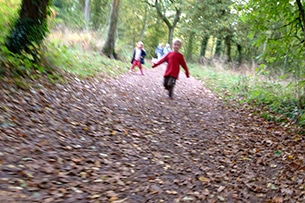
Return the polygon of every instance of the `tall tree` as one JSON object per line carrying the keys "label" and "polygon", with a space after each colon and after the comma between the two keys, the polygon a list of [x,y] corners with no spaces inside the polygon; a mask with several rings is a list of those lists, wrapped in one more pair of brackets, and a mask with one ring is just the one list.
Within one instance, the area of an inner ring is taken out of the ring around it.
{"label": "tall tree", "polygon": [[262,0],[249,0],[244,6],[244,12],[243,19],[250,27],[249,37],[253,45],[257,46],[258,53],[255,58],[260,64],[260,72],[276,74],[286,77],[293,77],[298,87],[295,92],[300,104],[303,103],[305,96],[305,72],[304,68],[305,42],[305,25],[304,2],[299,0],[294,1]]}
{"label": "tall tree", "polygon": [[185,55],[186,60],[192,60],[192,54],[193,48],[195,37],[195,32],[193,32],[195,31],[191,32],[189,38],[188,36],[188,41],[186,49],[186,57]]}
{"label": "tall tree", "polygon": [[213,33],[219,40],[224,41],[223,45],[225,45],[226,50],[225,52],[226,60],[231,63],[232,57],[231,55],[232,51],[232,46],[233,30],[232,26],[236,20],[235,19],[232,14],[231,10],[232,2],[231,0],[218,0],[214,2],[215,10],[216,11],[214,15],[215,19],[214,22],[217,23],[217,28],[215,29],[216,33]]}
{"label": "tall tree", "polygon": [[172,0],[155,0],[153,6],[151,3],[150,5],[156,8],[157,13],[158,15],[166,25],[168,29],[168,43],[171,44],[174,35],[174,31],[180,19],[180,17],[182,13],[182,4],[183,2]]}
{"label": "tall tree", "polygon": [[201,57],[205,57],[207,47],[209,38],[210,38],[210,35],[209,34],[205,34],[202,38],[201,42],[200,51],[200,55]]}
{"label": "tall tree", "polygon": [[[243,20],[248,24],[250,29],[249,36],[253,43],[259,50],[258,56],[256,57],[260,63],[264,63],[268,67],[269,71],[296,73],[297,74],[304,74],[304,70],[305,40],[305,21],[304,6],[299,0],[295,1],[291,1],[285,0],[286,1],[268,0],[250,0],[244,7],[244,11]],[[301,72],[297,71],[296,67],[300,67]]]}
{"label": "tall tree", "polygon": [[92,23],[92,27],[95,31],[96,30],[103,28],[104,25],[107,25],[108,15],[108,8],[111,6],[108,6],[109,2],[109,0],[92,0],[91,3],[90,23]]}
{"label": "tall tree", "polygon": [[221,47],[222,41],[218,38],[217,37],[215,51],[215,55],[216,57],[220,57],[221,53],[221,49],[223,49]]}
{"label": "tall tree", "polygon": [[146,29],[148,25],[149,15],[149,11],[148,6],[145,6],[145,13],[143,21],[143,24],[140,36],[140,41],[143,41],[144,36]]}
{"label": "tall tree", "polygon": [[6,45],[9,50],[14,53],[21,53],[21,51],[25,51],[30,54],[37,60],[38,55],[37,50],[37,46],[39,46],[46,35],[48,29],[47,25],[48,7],[50,0],[42,0],[38,1],[28,0],[23,0],[19,14],[19,16],[11,33],[7,38]]}
{"label": "tall tree", "polygon": [[83,8],[84,12],[85,25],[85,29],[87,32],[89,28],[90,18],[90,0],[85,0],[84,5],[84,10]]}
{"label": "tall tree", "polygon": [[[237,21],[232,11],[232,0],[217,0],[213,1],[203,0],[190,0],[185,2],[183,8],[184,12],[181,16],[181,20],[179,24],[178,30],[179,34],[184,36],[187,39],[191,37],[199,40],[193,40],[193,50],[186,50],[191,52],[198,51],[198,56],[204,56],[207,43],[210,37],[212,38],[215,37],[221,41],[218,43],[217,52],[214,56],[219,57],[222,51],[226,51],[226,55],[222,54],[229,60],[233,58],[231,55],[234,51],[231,51],[233,43],[233,39],[235,32],[233,26]],[[226,46],[226,49],[222,48],[221,45]],[[210,49],[214,51],[216,49]]]}
{"label": "tall tree", "polygon": [[131,0],[127,1],[122,1],[120,9],[125,12],[120,12],[120,18],[118,26],[119,37],[121,42],[125,41],[123,46],[131,46],[125,48],[129,49],[132,48],[133,50],[135,43],[142,40],[145,45],[145,49],[148,55],[153,52],[149,47],[152,45],[154,50],[156,44],[158,44],[158,34],[162,34],[156,29],[160,24],[155,21],[157,21],[155,9],[143,1],[135,0]]}
{"label": "tall tree", "polygon": [[117,29],[118,20],[119,16],[120,0],[113,0],[112,3],[110,18],[109,23],[109,27],[107,36],[106,41],[103,47],[102,52],[102,53],[108,57],[113,59],[117,59],[117,55],[115,52],[115,45]]}
{"label": "tall tree", "polygon": [[300,17],[299,21],[302,28],[303,36],[303,45],[305,48],[305,15],[304,6],[302,4],[301,0],[296,0],[297,5]]}
{"label": "tall tree", "polygon": [[[65,27],[76,29],[86,29],[86,24],[85,13],[86,1],[89,1],[87,0],[52,0],[54,4],[58,9],[57,10],[58,12],[56,17],[62,19]],[[91,8],[91,3],[88,8]],[[90,16],[91,18],[91,14],[90,12]],[[89,19],[88,17],[87,20]]]}

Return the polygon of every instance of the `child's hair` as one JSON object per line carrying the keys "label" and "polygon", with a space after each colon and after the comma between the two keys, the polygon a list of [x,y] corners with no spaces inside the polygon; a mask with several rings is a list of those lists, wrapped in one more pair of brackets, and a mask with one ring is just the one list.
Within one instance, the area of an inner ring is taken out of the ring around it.
{"label": "child's hair", "polygon": [[143,45],[145,44],[141,41],[140,41],[136,44],[139,45]]}
{"label": "child's hair", "polygon": [[182,46],[182,42],[179,38],[175,38],[173,41],[173,44],[176,42],[180,43]]}

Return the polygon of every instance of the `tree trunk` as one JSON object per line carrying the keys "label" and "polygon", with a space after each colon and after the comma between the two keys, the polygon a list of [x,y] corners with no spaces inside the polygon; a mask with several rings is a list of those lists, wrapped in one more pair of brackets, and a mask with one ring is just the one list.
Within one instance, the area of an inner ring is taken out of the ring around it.
{"label": "tree trunk", "polygon": [[[305,13],[303,5],[302,7],[302,2],[300,0],[296,0],[299,10],[300,16],[301,16],[302,28],[304,40],[303,44],[305,47]],[[303,90],[300,97],[299,96],[298,104],[300,108],[304,108],[305,102],[305,94],[304,96],[305,91],[305,87],[303,84]],[[305,81],[303,80],[300,82],[302,83]]]}
{"label": "tree trunk", "polygon": [[239,65],[241,65],[243,57],[242,54],[242,46],[239,44],[237,44],[238,57],[238,61]]}
{"label": "tree trunk", "polygon": [[174,29],[176,28],[178,21],[179,23],[181,12],[182,14],[182,9],[177,7],[175,9],[175,13],[173,22],[171,23],[168,18],[167,18],[165,14],[163,14],[160,7],[159,2],[158,0],[155,0],[155,5],[154,5],[156,9],[158,15],[163,21],[167,26],[169,31],[168,38],[168,43],[171,44],[173,39]]}
{"label": "tree trunk", "polygon": [[187,47],[186,52],[186,60],[191,60],[192,58],[193,44],[195,33],[196,32],[191,32],[189,37],[188,39],[188,43],[186,49]]}
{"label": "tree trunk", "polygon": [[209,38],[209,36],[207,33],[203,38],[201,42],[200,57],[205,57],[206,50]]}
{"label": "tree trunk", "polygon": [[221,53],[221,42],[222,44],[221,39],[217,38],[215,51],[215,55],[216,57],[220,57]]}
{"label": "tree trunk", "polygon": [[173,39],[174,31],[175,27],[171,27],[173,26],[169,27],[168,26],[169,31],[168,38],[168,42],[171,46]]}
{"label": "tree trunk", "polygon": [[110,18],[109,27],[106,41],[102,50],[102,53],[108,57],[113,59],[117,59],[117,55],[115,52],[115,42],[116,38],[117,26],[118,21],[119,13],[120,0],[113,0],[112,3],[111,13]]}
{"label": "tree trunk", "polygon": [[20,18],[40,19],[46,19],[47,17],[47,9],[49,2],[49,0],[42,0],[38,1],[28,0],[23,0],[22,2],[22,6],[20,12]]}
{"label": "tree trunk", "polygon": [[304,43],[303,43],[305,47],[305,13],[304,9],[300,0],[296,0],[298,6],[300,17],[301,15],[301,20],[303,31]]}
{"label": "tree trunk", "polygon": [[47,25],[47,21],[49,0],[41,0],[37,1],[29,0],[23,0],[22,3],[19,15],[19,19],[17,20],[13,29],[10,34],[6,40],[6,45],[9,50],[14,53],[19,53],[23,50],[30,54],[35,58],[38,57],[36,48],[40,45],[46,34],[48,30]]}
{"label": "tree trunk", "polygon": [[144,36],[146,29],[148,25],[148,21],[150,16],[149,10],[147,5],[145,8],[145,16],[143,22],[144,22],[141,33],[139,41],[143,41]]}
{"label": "tree trunk", "polygon": [[226,49],[227,61],[230,62],[232,61],[231,56],[231,36],[229,35],[228,34],[225,38]]}
{"label": "tree trunk", "polygon": [[90,16],[90,0],[85,0],[84,11],[85,26],[85,30],[87,31],[89,30]]}

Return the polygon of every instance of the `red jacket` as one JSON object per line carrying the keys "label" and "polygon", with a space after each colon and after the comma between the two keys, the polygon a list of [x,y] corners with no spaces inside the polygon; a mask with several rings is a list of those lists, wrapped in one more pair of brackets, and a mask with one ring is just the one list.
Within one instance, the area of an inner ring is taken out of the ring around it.
{"label": "red jacket", "polygon": [[176,79],[178,79],[178,77],[180,70],[180,65],[182,66],[185,71],[186,77],[189,77],[189,71],[187,66],[183,55],[179,52],[172,52],[174,51],[170,52],[158,61],[157,63],[153,64],[152,68],[153,67],[155,67],[165,62],[169,63],[167,65],[167,66],[164,76],[171,76],[175,78]]}

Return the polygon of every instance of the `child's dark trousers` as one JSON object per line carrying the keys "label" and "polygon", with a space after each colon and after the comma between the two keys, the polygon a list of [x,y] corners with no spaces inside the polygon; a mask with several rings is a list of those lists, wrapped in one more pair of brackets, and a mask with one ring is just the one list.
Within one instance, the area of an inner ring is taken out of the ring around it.
{"label": "child's dark trousers", "polygon": [[176,81],[177,80],[173,77],[169,76],[165,76],[164,78],[164,82],[163,84],[166,90],[168,90],[168,94],[169,98],[172,98],[173,96],[173,91]]}

